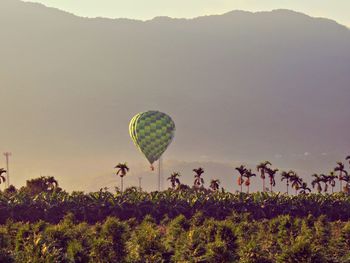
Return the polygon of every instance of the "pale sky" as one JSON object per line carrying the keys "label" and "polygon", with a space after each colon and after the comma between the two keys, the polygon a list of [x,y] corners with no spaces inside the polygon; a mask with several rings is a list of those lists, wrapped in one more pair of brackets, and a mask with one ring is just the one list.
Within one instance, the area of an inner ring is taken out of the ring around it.
{"label": "pale sky", "polygon": [[39,2],[49,6],[58,8],[75,14],[79,16],[92,17],[127,18],[145,20],[151,19],[157,16],[167,16],[179,18],[190,18],[204,15],[221,14],[233,10],[260,11],[269,11],[273,9],[289,9],[305,13],[311,16],[329,18],[335,20],[339,23],[345,25],[350,26],[350,0],[33,0],[29,2]]}

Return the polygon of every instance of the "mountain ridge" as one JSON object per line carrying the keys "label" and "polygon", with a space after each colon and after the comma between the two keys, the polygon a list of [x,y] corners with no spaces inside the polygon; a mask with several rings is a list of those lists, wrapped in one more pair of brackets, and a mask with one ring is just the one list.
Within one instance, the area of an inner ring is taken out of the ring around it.
{"label": "mountain ridge", "polygon": [[260,11],[252,12],[254,11],[237,10],[233,10],[220,14],[205,15],[189,18],[179,18],[167,16],[156,16],[150,19],[142,20],[138,19],[124,18],[123,17],[117,18],[111,18],[98,16],[94,17],[86,17],[77,15],[71,12],[54,7],[51,7],[41,3],[35,2],[26,2],[19,0],[2,0],[5,1],[16,3],[15,2],[30,6],[37,7],[45,9],[50,9],[53,11],[65,13],[67,15],[73,16],[79,18],[87,19],[106,20],[116,21],[145,22],[151,22],[151,21],[165,18],[170,20],[174,20],[189,21],[203,18],[212,17],[220,17],[238,13],[254,15],[255,14],[274,13],[295,14],[314,19],[322,20],[326,20],[330,22],[333,22],[350,30],[350,28],[345,25],[339,23],[335,20],[324,17],[314,17],[305,13],[296,11],[289,9],[273,9],[269,11]]}

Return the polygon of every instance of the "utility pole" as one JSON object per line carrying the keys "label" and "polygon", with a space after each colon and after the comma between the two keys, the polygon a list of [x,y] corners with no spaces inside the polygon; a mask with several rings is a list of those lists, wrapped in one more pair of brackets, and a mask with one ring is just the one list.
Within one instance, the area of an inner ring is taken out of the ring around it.
{"label": "utility pole", "polygon": [[9,152],[5,152],[4,155],[6,159],[6,187],[8,188],[10,184],[9,167],[9,158],[12,154]]}
{"label": "utility pole", "polygon": [[160,161],[161,175],[161,189],[163,192],[164,188],[164,182],[163,167],[163,160],[161,156]]}
{"label": "utility pole", "polygon": [[141,184],[142,178],[143,177],[138,177],[139,183],[139,189],[141,192],[142,188]]}
{"label": "utility pole", "polygon": [[162,166],[161,168],[162,163],[161,160],[161,156],[158,161],[158,191],[161,191],[162,189],[161,185],[162,183],[162,176],[161,172]]}

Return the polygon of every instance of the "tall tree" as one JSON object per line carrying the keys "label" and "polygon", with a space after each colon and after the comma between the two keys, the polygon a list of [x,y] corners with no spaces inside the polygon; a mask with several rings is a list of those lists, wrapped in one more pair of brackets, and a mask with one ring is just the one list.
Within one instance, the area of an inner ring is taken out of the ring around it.
{"label": "tall tree", "polygon": [[297,192],[301,186],[303,182],[302,178],[300,178],[295,172],[295,174],[291,176],[290,180],[291,184],[291,187],[295,189],[295,193],[297,194]]}
{"label": "tall tree", "polygon": [[195,171],[194,180],[195,178],[194,182],[194,186],[197,188],[203,187],[204,183],[204,179],[201,177],[204,172],[204,169],[200,167],[197,169],[193,169],[194,173]]}
{"label": "tall tree", "polygon": [[166,179],[169,180],[171,183],[172,188],[174,189],[180,185],[180,182],[179,177],[182,175],[178,172],[174,172],[170,175],[171,176]]}
{"label": "tall tree", "polygon": [[316,189],[318,193],[321,193],[322,192],[322,188],[321,183],[322,179],[320,175],[316,174],[314,174],[311,176],[315,179],[312,180],[311,184],[313,188],[317,187]]}
{"label": "tall tree", "polygon": [[0,168],[0,184],[5,182],[6,180],[5,176],[3,174],[7,172],[4,168]]}
{"label": "tall tree", "polygon": [[345,187],[343,188],[344,192],[349,193],[350,193],[350,184],[349,186],[350,182],[350,176],[347,172],[343,177],[343,179],[346,183]]}
{"label": "tall tree", "polygon": [[343,163],[341,162],[337,162],[337,166],[334,168],[334,172],[338,172],[339,173],[338,175],[338,179],[340,183],[340,192],[344,191],[343,190],[342,182],[344,179],[343,175],[347,173],[347,170],[346,172],[345,167]]}
{"label": "tall tree", "polygon": [[219,189],[220,181],[217,179],[212,179],[210,183],[210,186],[209,187],[214,191],[220,190]]}
{"label": "tall tree", "polygon": [[250,183],[251,183],[250,178],[256,176],[256,174],[254,174],[250,168],[249,170],[247,169],[244,175],[247,179],[245,180],[245,184],[247,188],[247,192],[249,195],[249,191]]}
{"label": "tall tree", "polygon": [[329,180],[328,176],[324,174],[320,174],[322,184],[323,182],[324,184],[324,192],[328,192],[328,186]]}
{"label": "tall tree", "polygon": [[240,191],[242,194],[242,186],[244,182],[244,179],[243,178],[247,170],[245,166],[243,165],[240,166],[235,168],[239,173],[240,174],[238,178],[238,182],[237,180],[239,187],[240,185]]}
{"label": "tall tree", "polygon": [[349,160],[349,166],[350,164],[350,155],[349,155],[345,158],[348,162]]}
{"label": "tall tree", "polygon": [[273,187],[276,185],[275,176],[278,170],[279,169],[273,169],[267,168],[267,170],[266,171],[269,177],[270,189],[271,193],[273,191]]}
{"label": "tall tree", "polygon": [[271,163],[268,161],[263,161],[265,162],[261,162],[258,166],[257,164],[257,171],[260,172],[260,177],[262,178],[263,182],[262,186],[263,188],[263,193],[266,190],[265,185],[265,180],[266,176],[265,175],[267,171],[268,167],[269,164],[271,167]]}
{"label": "tall tree", "polygon": [[117,169],[116,175],[119,175],[121,179],[121,192],[123,192],[123,179],[129,171],[130,170],[126,163],[118,163],[115,167],[115,169]]}
{"label": "tall tree", "polygon": [[286,171],[282,171],[281,176],[281,181],[286,180],[286,189],[287,189],[286,193],[289,194],[289,185],[290,179],[294,174],[295,176],[295,172],[291,170],[287,172]]}
{"label": "tall tree", "polygon": [[329,183],[331,187],[332,195],[334,192],[334,188],[336,184],[336,181],[335,180],[337,177],[334,172],[335,171],[331,171],[329,175],[328,176],[328,183]]}

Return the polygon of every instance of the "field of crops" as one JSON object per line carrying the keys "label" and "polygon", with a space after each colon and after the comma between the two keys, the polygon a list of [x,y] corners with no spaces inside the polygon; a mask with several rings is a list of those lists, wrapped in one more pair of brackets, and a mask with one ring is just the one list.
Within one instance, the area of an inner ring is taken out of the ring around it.
{"label": "field of crops", "polygon": [[5,225],[0,225],[0,239],[1,245],[0,262],[174,262],[267,262],[298,262],[350,262],[350,222],[335,221],[331,223],[324,215],[316,218],[311,215],[302,218],[285,215],[280,215],[272,219],[266,219],[256,220],[247,214],[241,214],[233,213],[224,220],[218,220],[205,216],[202,212],[198,212],[188,219],[183,214],[171,219],[166,215],[159,223],[151,216],[145,216],[141,221],[134,218],[123,220],[112,217],[94,224],[76,221],[73,214],[68,214],[59,224],[52,224],[42,221],[34,223],[28,223],[8,221]]}
{"label": "field of crops", "polygon": [[0,262],[236,262],[350,262],[350,195],[346,193],[323,194],[319,193],[292,195],[268,192],[260,193],[230,193],[223,190],[214,190],[184,186],[160,192],[144,192],[137,188],[129,188],[124,191],[112,193],[103,189],[93,193],[74,192],[68,193],[54,185],[47,184],[47,178],[41,178],[26,182],[27,186],[20,189],[10,188],[0,193],[0,241],[1,245]]}
{"label": "field of crops", "polygon": [[271,219],[281,215],[289,215],[295,217],[305,217],[309,215],[316,217],[325,216],[331,221],[341,220],[345,221],[350,220],[350,195],[346,193],[322,194],[309,194],[294,196],[275,193],[254,193],[250,194],[240,193],[233,194],[225,191],[209,191],[205,189],[194,190],[189,188],[174,190],[170,189],[165,191],[148,193],[140,191],[136,188],[129,188],[125,191],[113,193],[103,190],[92,193],[75,192],[69,193],[64,191],[42,192],[33,196],[25,191],[19,191],[15,193],[0,193],[0,223],[4,224],[7,220],[31,222],[42,220],[52,223],[58,223],[68,213],[72,213],[77,221],[92,224],[103,221],[108,217],[112,216],[122,220],[126,220],[134,218],[139,221],[149,214],[158,223],[166,217],[173,218],[183,214],[187,219],[192,217],[200,211],[205,217],[223,220],[235,213],[245,213],[254,219]]}
{"label": "field of crops", "polygon": [[[213,262],[266,263],[270,262],[321,263],[350,263],[350,177],[341,162],[330,174],[313,175],[312,187],[317,191],[313,194],[306,183],[293,171],[281,172],[281,181],[286,184],[286,193],[272,192],[276,183],[275,179],[278,169],[269,168],[270,162],[264,162],[256,166],[262,180],[263,192],[249,193],[250,179],[255,174],[243,165],[237,168],[240,191],[235,193],[228,192],[221,188],[219,180],[211,180],[209,188],[205,188],[202,168],[194,169],[194,183],[191,187],[180,183],[180,173],[172,173],[168,179],[171,187],[163,191],[147,192],[135,187],[116,189],[115,193],[103,189],[92,193],[76,192],[69,193],[60,188],[54,177],[44,177],[28,180],[25,186],[18,189],[11,186],[0,192],[0,262],[140,262]],[[116,167],[122,182],[129,169],[126,164],[120,163]],[[343,191],[335,192],[336,180]],[[265,187],[265,178],[268,179],[269,187]],[[293,194],[288,194],[289,184]]]}

